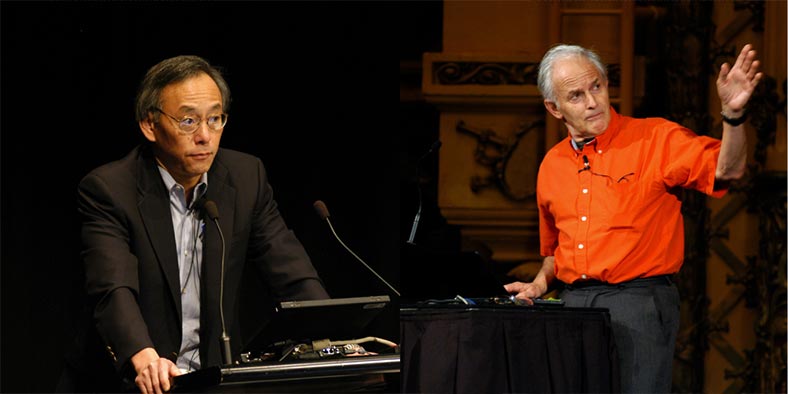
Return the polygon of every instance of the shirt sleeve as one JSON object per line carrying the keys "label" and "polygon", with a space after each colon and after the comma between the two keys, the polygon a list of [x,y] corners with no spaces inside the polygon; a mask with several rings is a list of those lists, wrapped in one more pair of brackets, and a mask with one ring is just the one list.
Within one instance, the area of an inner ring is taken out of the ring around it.
{"label": "shirt sleeve", "polygon": [[545,257],[554,255],[558,245],[558,230],[555,224],[555,220],[549,208],[549,201],[539,192],[545,188],[537,184],[537,201],[539,216],[540,251],[540,254]]}
{"label": "shirt sleeve", "polygon": [[718,158],[722,141],[706,136],[699,136],[690,130],[671,122],[669,127],[663,134],[661,153],[661,160],[663,171],[663,178],[667,188],[678,187],[696,190],[710,196],[718,198],[724,196],[727,191],[727,187],[715,190],[714,188]]}

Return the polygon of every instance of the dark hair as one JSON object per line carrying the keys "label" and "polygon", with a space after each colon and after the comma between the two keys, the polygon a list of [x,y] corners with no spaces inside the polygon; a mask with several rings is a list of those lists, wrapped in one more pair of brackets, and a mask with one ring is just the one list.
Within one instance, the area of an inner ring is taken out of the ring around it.
{"label": "dark hair", "polygon": [[151,110],[161,106],[161,92],[166,86],[180,82],[203,73],[212,78],[217,85],[222,95],[222,106],[225,113],[229,111],[230,101],[230,90],[219,69],[211,65],[202,57],[184,55],[163,60],[149,69],[141,83],[135,100],[136,114],[136,120],[139,122],[146,118],[149,112],[153,112],[158,119],[159,113]]}

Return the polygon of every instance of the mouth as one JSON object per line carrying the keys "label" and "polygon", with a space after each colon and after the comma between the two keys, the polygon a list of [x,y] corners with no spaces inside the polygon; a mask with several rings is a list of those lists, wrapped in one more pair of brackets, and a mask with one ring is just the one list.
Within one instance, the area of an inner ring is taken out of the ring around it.
{"label": "mouth", "polygon": [[587,121],[592,121],[600,119],[603,114],[603,112],[602,112],[595,114],[586,118]]}
{"label": "mouth", "polygon": [[209,159],[212,155],[212,153],[210,152],[201,152],[199,153],[194,153],[189,155],[189,157],[190,157],[197,160],[205,160]]}

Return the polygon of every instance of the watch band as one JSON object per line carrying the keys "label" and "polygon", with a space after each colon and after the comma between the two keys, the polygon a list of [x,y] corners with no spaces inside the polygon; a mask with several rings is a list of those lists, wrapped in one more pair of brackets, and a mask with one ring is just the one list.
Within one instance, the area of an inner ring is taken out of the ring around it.
{"label": "watch band", "polygon": [[723,110],[721,113],[722,119],[725,123],[727,123],[732,126],[738,126],[744,123],[747,119],[747,112],[745,111],[740,117],[736,118],[731,118],[727,117]]}

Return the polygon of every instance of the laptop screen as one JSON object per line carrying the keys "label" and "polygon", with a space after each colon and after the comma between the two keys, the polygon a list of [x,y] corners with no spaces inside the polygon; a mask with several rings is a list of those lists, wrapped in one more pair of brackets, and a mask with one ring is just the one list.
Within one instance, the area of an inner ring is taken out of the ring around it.
{"label": "laptop screen", "polygon": [[284,341],[318,340],[322,339],[341,340],[354,339],[366,336],[366,327],[390,304],[390,298],[386,295],[376,296],[300,301],[287,301],[278,303],[271,320],[259,330],[244,347],[244,352],[251,351],[259,351],[273,344]]}

